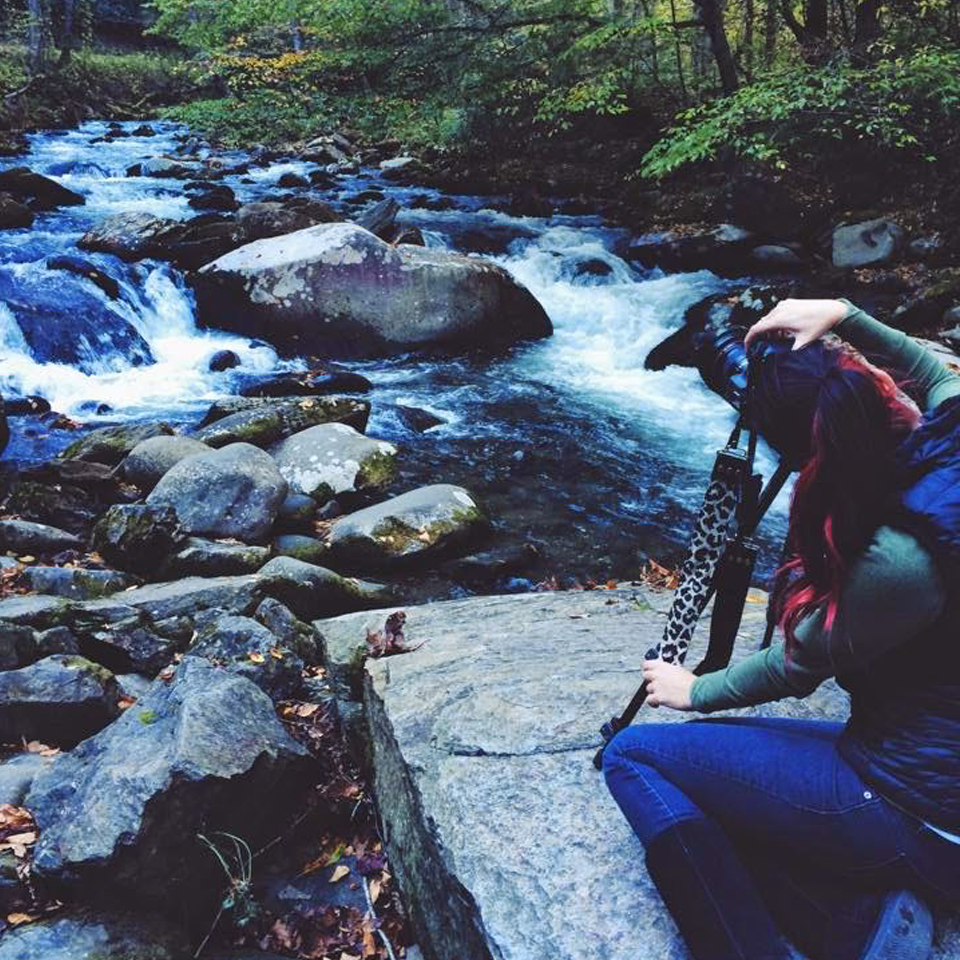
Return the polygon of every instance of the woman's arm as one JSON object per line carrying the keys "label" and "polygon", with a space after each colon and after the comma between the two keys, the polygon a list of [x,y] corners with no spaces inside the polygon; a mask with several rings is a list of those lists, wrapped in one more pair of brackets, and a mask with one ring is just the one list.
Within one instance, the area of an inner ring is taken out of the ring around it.
{"label": "woman's arm", "polygon": [[869,546],[852,567],[838,605],[837,615],[831,631],[825,631],[822,610],[801,622],[796,631],[797,646],[787,655],[782,642],[757,652],[738,663],[695,679],[689,692],[692,709],[703,712],[753,705],[792,696],[808,696],[826,677],[862,668],[894,647],[908,643],[935,621],[943,610],[946,594],[931,556],[912,535],[889,527],[878,528]]}
{"label": "woman's arm", "polygon": [[891,370],[925,409],[932,410],[945,400],[960,393],[960,376],[952,372],[935,356],[906,334],[885,325],[846,300],[841,300],[849,309],[834,329],[835,333],[873,361]]}

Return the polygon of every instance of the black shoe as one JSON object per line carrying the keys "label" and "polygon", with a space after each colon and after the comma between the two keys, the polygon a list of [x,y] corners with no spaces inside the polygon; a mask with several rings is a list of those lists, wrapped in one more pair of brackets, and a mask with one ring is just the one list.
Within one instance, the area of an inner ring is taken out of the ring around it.
{"label": "black shoe", "polygon": [[[656,836],[646,847],[646,861],[649,872],[695,960],[790,960],[791,955],[753,881],[726,835],[713,820],[699,818],[681,822]],[[868,960],[888,960],[879,955]]]}
{"label": "black shoe", "polygon": [[879,918],[862,954],[860,960],[927,960],[932,949],[933,933],[933,920],[928,908],[916,894],[908,890],[893,891],[885,897]]}

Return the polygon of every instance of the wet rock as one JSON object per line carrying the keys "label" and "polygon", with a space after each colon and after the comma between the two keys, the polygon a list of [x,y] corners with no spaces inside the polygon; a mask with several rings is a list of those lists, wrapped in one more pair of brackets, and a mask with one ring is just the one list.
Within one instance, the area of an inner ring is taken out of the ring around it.
{"label": "wet rock", "polygon": [[234,249],[246,241],[243,231],[233,218],[227,218],[215,213],[205,213],[179,224],[167,235],[161,238],[151,256],[171,261],[183,270],[195,270]]}
{"label": "wet rock", "polygon": [[111,215],[86,232],[78,243],[80,249],[113,254],[128,262],[155,256],[164,248],[170,237],[180,230],[179,221],[154,216],[148,213],[136,211]]}
{"label": "wet rock", "polygon": [[183,960],[192,953],[185,937],[176,929],[161,921],[150,918],[92,913],[72,913],[68,915],[58,914],[38,922],[21,926],[6,932],[0,941],[0,960]]}
{"label": "wet rock", "polygon": [[239,356],[233,350],[222,350],[216,352],[211,358],[208,365],[208,369],[212,372],[222,372],[240,366],[241,361]]}
{"label": "wet rock", "polygon": [[173,660],[176,654],[184,649],[184,644],[160,635],[133,620],[114,625],[106,629],[87,634],[81,639],[80,647],[84,656],[102,665],[117,674],[134,673],[149,677],[153,677]]}
{"label": "wet rock", "polygon": [[189,651],[190,655],[203,657],[253,682],[275,701],[292,698],[299,690],[304,662],[291,650],[281,645],[278,637],[258,621],[248,617],[226,616],[219,618],[199,632]]}
{"label": "wet rock", "polygon": [[202,171],[199,164],[174,160],[162,157],[155,157],[142,163],[140,167],[140,175],[147,177],[171,178],[180,179],[193,179]]}
{"label": "wet rock", "polygon": [[55,181],[36,173],[25,167],[13,167],[0,171],[0,193],[7,193],[36,210],[50,210],[63,206],[81,205],[85,203],[84,197],[80,194],[70,190]]}
{"label": "wet rock", "polygon": [[899,254],[905,243],[905,235],[903,229],[894,222],[883,219],[876,219],[860,223],[842,225],[833,230],[832,243],[832,262],[836,268],[857,268],[880,265],[891,261]]}
{"label": "wet rock", "polygon": [[48,270],[61,270],[72,273],[87,279],[112,299],[117,299],[121,296],[119,283],[90,261],[80,257],[64,255],[47,258],[46,266]]}
{"label": "wet rock", "polygon": [[355,218],[355,223],[359,226],[384,240],[389,241],[394,231],[397,216],[401,209],[399,204],[391,198],[386,198],[377,203],[371,208]]}
{"label": "wet rock", "polygon": [[156,132],[154,128],[148,124],[142,124],[134,128],[130,133],[131,136],[144,137],[151,137],[156,136]]}
{"label": "wet rock", "polygon": [[186,577],[190,576],[213,577],[239,575],[254,573],[267,562],[271,554],[270,547],[254,546],[239,542],[213,541],[191,536],[170,560],[165,572],[172,576]]}
{"label": "wet rock", "polygon": [[292,172],[286,172],[279,177],[277,181],[277,186],[286,189],[305,187],[309,186],[309,182],[306,177],[300,175]]}
{"label": "wet rock", "polygon": [[281,505],[278,514],[276,524],[278,528],[289,529],[311,529],[317,514],[317,504],[314,499],[304,494],[290,493]]}
{"label": "wet rock", "polygon": [[111,507],[93,529],[93,546],[108,562],[121,569],[144,574],[155,573],[186,538],[186,532],[182,529],[175,506],[170,503],[155,502],[143,504],[122,504]]}
{"label": "wet rock", "polygon": [[23,571],[22,582],[32,591],[43,594],[79,600],[97,599],[124,590],[138,581],[117,571],[64,567],[29,566]]}
{"label": "wet rock", "polygon": [[197,185],[199,189],[188,202],[192,208],[200,210],[212,210],[226,212],[231,212],[238,209],[239,205],[232,189],[226,185],[218,184],[203,183]]}
{"label": "wet rock", "polygon": [[396,468],[396,448],[391,444],[369,438],[343,423],[331,423],[309,428],[294,435],[272,447],[270,451],[282,476],[287,480],[292,491],[306,494],[321,502],[329,499],[338,493],[381,488],[393,479]]}
{"label": "wet rock", "polygon": [[9,416],[41,416],[51,412],[51,407],[48,401],[39,396],[28,396],[26,397],[19,397],[7,398],[4,403],[5,412]]}
{"label": "wet rock", "polygon": [[21,806],[35,777],[49,766],[51,759],[38,754],[24,753],[0,763],[0,806],[4,805]]}
{"label": "wet rock", "polygon": [[547,336],[553,331],[546,313],[530,292],[494,263],[437,249],[408,246],[394,248],[354,224],[324,224],[244,246],[210,264],[192,278],[201,323],[263,338],[283,352],[332,356],[374,356],[432,346],[462,348],[473,344],[484,347]]}
{"label": "wet rock", "polygon": [[85,434],[68,446],[60,455],[62,459],[73,459],[115,466],[121,462],[134,448],[145,440],[155,437],[173,435],[173,429],[164,423],[142,425],[105,427]]}
{"label": "wet rock", "polygon": [[32,226],[35,216],[29,207],[19,202],[10,195],[0,193],[0,229],[8,229],[23,228]]}
{"label": "wet rock", "polygon": [[266,588],[270,595],[291,609],[302,621],[352,610],[361,610],[389,602],[390,596],[388,588],[381,584],[342,576],[328,569],[288,557],[276,557],[263,567],[258,575],[269,582]]}
{"label": "wet rock", "polygon": [[332,525],[327,541],[329,549],[328,562],[345,569],[377,568],[423,564],[467,547],[488,529],[489,522],[471,494],[463,488],[447,484],[437,484],[418,489],[340,518]]}
{"label": "wet rock", "polygon": [[[364,393],[373,388],[371,382],[362,375],[346,371],[336,371],[327,373],[284,374],[244,387],[240,394],[245,397],[271,397],[316,396],[345,393]],[[356,427],[363,431],[364,427]]]}
{"label": "wet rock", "polygon": [[38,646],[34,631],[28,627],[16,625],[0,621],[0,671],[18,669],[40,659]]}
{"label": "wet rock", "polygon": [[371,407],[368,402],[342,397],[305,397],[287,401],[258,398],[241,398],[262,401],[248,404],[248,408],[221,418],[199,429],[194,436],[208,446],[218,448],[231,443],[243,442],[262,447],[267,447],[313,426],[331,423],[344,423],[361,431],[365,428]]}
{"label": "wet rock", "polygon": [[326,545],[315,537],[293,534],[285,534],[275,538],[273,544],[274,553],[279,556],[288,556],[309,563],[321,563],[328,551]]}
{"label": "wet rock", "polygon": [[423,409],[397,404],[395,408],[400,419],[410,430],[422,433],[447,421]]}
{"label": "wet rock", "polygon": [[420,228],[416,227],[405,227],[397,226],[391,235],[390,242],[395,245],[403,245],[426,246],[426,240]]}
{"label": "wet rock", "polygon": [[16,519],[0,519],[0,550],[12,550],[20,554],[50,554],[68,550],[82,549],[83,541],[73,534],[48,525]]}
{"label": "wet rock", "polygon": [[268,537],[280,505],[287,494],[287,483],[270,456],[249,443],[232,443],[221,449],[183,459],[167,472],[147,498],[147,504],[173,507],[183,528],[192,535],[209,535],[216,538],[235,538],[254,543],[263,541]]}
{"label": "wet rock", "polygon": [[260,202],[247,204],[239,208],[235,216],[247,242],[274,237],[304,229],[318,224],[335,222],[340,219],[330,207],[320,201],[315,201],[307,207],[296,207],[278,202]]}
{"label": "wet rock", "polygon": [[352,205],[361,205],[373,202],[383,201],[384,195],[381,190],[373,189],[361,191],[346,198],[345,202]]}
{"label": "wet rock", "polygon": [[137,901],[141,905],[209,925],[210,909],[221,894],[224,877],[215,859],[197,838],[197,833],[216,838],[218,830],[242,836],[254,849],[272,835],[289,810],[287,803],[301,800],[300,782],[310,765],[305,750],[292,740],[279,722],[270,699],[251,682],[197,657],[187,656],[170,682],[153,684],[148,694],[102,733],[59,758],[34,783],[26,801],[41,831],[34,853],[34,871],[54,889],[71,893],[87,888],[101,890],[115,902]]}
{"label": "wet rock", "polygon": [[689,232],[681,236],[665,235],[650,237],[642,237],[632,243],[626,254],[628,259],[636,260],[646,267],[659,266],[666,270],[679,271],[709,269],[722,275],[741,275],[748,270],[749,252],[756,245],[754,235],[748,231],[730,224],[722,224],[709,229]]}
{"label": "wet rock", "polygon": [[123,461],[121,469],[126,480],[145,491],[151,490],[170,469],[182,460],[193,455],[208,452],[210,448],[202,442],[194,438],[174,435],[153,436],[137,443]]}
{"label": "wet rock", "polygon": [[52,656],[19,669],[0,672],[0,740],[5,743],[36,740],[53,745],[70,747],[100,730],[119,714],[119,689],[111,672],[81,657]]}

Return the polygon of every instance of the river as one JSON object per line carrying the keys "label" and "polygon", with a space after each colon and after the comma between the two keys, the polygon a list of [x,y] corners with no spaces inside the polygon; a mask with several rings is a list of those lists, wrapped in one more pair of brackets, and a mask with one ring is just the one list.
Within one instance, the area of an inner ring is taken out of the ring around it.
{"label": "river", "polygon": [[[479,242],[541,301],[554,323],[555,336],[488,358],[425,359],[407,356],[347,364],[373,381],[370,434],[398,443],[404,455],[399,489],[436,481],[463,482],[488,505],[503,543],[533,542],[544,556],[541,575],[557,574],[561,581],[631,577],[645,555],[678,560],[717,448],[731,429],[733,412],[702,385],[695,370],[644,371],[645,353],[680,324],[685,307],[732,284],[706,271],[669,275],[638,267],[617,256],[630,236],[594,216],[512,217],[498,209],[503,198],[464,196],[386,183],[375,169],[355,175],[339,176],[335,188],[316,191],[326,201],[354,215],[360,208],[344,202],[362,190],[379,189],[405,206],[399,221],[420,227],[430,245],[471,250]],[[151,121],[157,135],[93,142],[108,132],[105,122],[87,122],[77,129],[34,134],[27,154],[16,160],[84,195],[87,203],[40,215],[32,228],[0,231],[0,288],[41,304],[30,337],[0,301],[0,390],[6,396],[41,394],[59,411],[92,427],[133,420],[161,420],[185,426],[195,422],[214,399],[233,393],[253,375],[305,366],[302,362],[280,360],[269,346],[225,333],[196,329],[191,295],[177,269],[155,260],[126,265],[110,255],[82,253],[120,283],[121,297],[112,301],[93,285],[45,266],[52,254],[73,253],[83,231],[113,213],[138,210],[182,220],[194,214],[181,181],[125,176],[133,163],[174,150],[183,127]],[[48,429],[35,419],[16,417],[5,459],[51,456],[76,436],[68,431]],[[276,161],[224,179],[242,203],[277,193],[276,180],[285,172],[305,173],[315,165]],[[409,430],[395,413],[397,402],[430,410],[446,422],[422,435]],[[764,570],[769,571],[786,521],[782,496],[766,521]],[[225,348],[241,356],[240,368],[215,374],[208,370],[209,358]],[[129,323],[150,349],[138,353],[118,331]],[[500,588],[528,589],[533,581],[517,578]],[[760,465],[769,473],[772,459],[763,452]]]}

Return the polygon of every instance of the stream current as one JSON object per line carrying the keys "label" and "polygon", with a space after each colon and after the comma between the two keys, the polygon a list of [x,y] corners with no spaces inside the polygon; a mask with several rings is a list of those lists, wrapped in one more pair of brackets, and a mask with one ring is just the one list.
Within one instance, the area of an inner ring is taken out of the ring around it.
{"label": "stream current", "polygon": [[[370,434],[399,444],[404,460],[396,492],[430,482],[461,482],[482,498],[506,541],[533,542],[544,556],[542,572],[566,578],[629,578],[646,555],[673,562],[680,558],[718,447],[724,443],[733,423],[733,410],[703,386],[695,370],[645,371],[642,362],[651,348],[679,326],[689,304],[732,285],[707,271],[669,275],[630,264],[619,256],[630,237],[627,232],[589,216],[515,217],[497,210],[505,198],[463,196],[385,182],[376,169],[338,177],[334,188],[315,192],[349,217],[364,209],[344,202],[362,190],[378,189],[404,206],[399,222],[421,228],[429,245],[468,251],[483,249],[535,294],[555,324],[553,337],[493,356],[426,359],[408,356],[345,364],[372,380]],[[182,220],[196,214],[180,180],[125,176],[130,165],[175,150],[182,126],[151,121],[156,135],[93,143],[107,132],[107,123],[89,121],[76,130],[36,133],[20,162],[84,195],[86,204],[40,214],[32,228],[0,231],[0,391],[5,396],[40,394],[57,410],[93,428],[118,422],[160,420],[183,425],[195,423],[213,400],[235,392],[254,375],[305,368],[305,361],[280,360],[269,346],[230,334],[196,328],[191,294],[178,270],[157,260],[126,264],[111,255],[80,253],[120,283],[120,297],[113,301],[87,280],[45,266],[51,256],[76,253],[76,243],[88,228],[113,213],[139,211]],[[6,459],[48,458],[76,437],[69,431],[47,429],[34,418],[13,417]],[[284,172],[308,173],[315,164],[275,161],[223,179],[242,204],[281,193],[275,182]],[[762,526],[762,573],[771,571],[785,527],[785,495],[781,495]],[[446,422],[420,435],[407,428],[396,413],[396,403],[427,409]],[[218,374],[207,369],[211,355],[226,348],[239,354],[241,367]],[[37,304],[28,330],[3,301]],[[773,460],[761,450],[760,467],[769,476]],[[130,345],[130,327],[150,351]],[[528,589],[531,581],[515,580],[500,587]],[[216,154],[229,162],[246,159],[243,154]]]}

